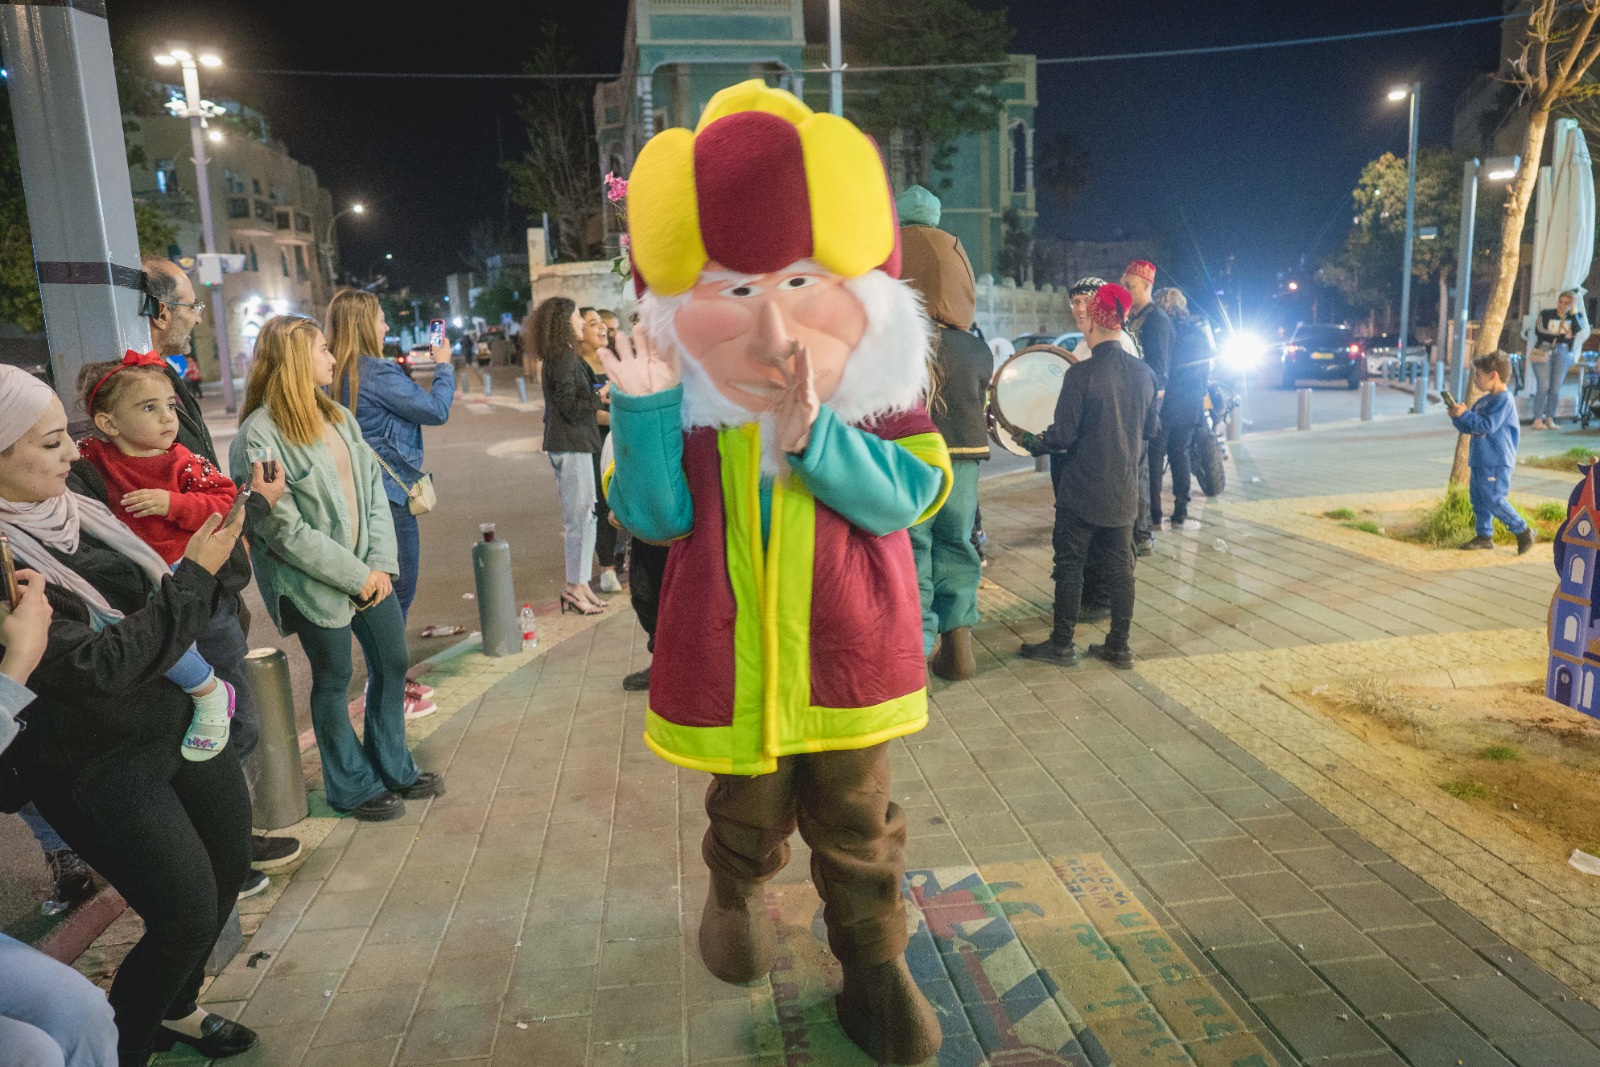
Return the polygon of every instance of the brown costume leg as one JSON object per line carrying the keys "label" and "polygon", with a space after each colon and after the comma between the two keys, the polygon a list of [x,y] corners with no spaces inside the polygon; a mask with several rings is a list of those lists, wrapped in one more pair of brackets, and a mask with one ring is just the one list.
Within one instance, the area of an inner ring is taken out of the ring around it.
{"label": "brown costume leg", "polygon": [[794,757],[780,759],[775,773],[757,776],[714,775],[708,788],[705,805],[710,821],[701,849],[711,877],[699,935],[701,956],[711,974],[732,984],[754,981],[770,972],[777,956],[776,933],[764,902],[762,885],[785,866],[790,856],[788,840],[797,826],[793,791]]}
{"label": "brown costume leg", "polygon": [[812,850],[812,878],[823,903],[830,946],[843,968],[845,986],[835,1002],[842,1027],[856,1044],[875,1059],[896,1064],[920,1063],[936,1054],[942,1039],[937,1018],[913,980],[903,957],[908,938],[901,886],[905,868],[906,825],[902,810],[890,800],[890,762],[886,744],[865,749],[807,754],[796,774],[795,789],[799,831]]}

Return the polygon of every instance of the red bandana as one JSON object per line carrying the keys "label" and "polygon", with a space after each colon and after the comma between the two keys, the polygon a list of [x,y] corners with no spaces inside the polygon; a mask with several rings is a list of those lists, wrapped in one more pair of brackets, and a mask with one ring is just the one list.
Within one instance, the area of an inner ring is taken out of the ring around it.
{"label": "red bandana", "polygon": [[1140,260],[1134,260],[1129,263],[1125,270],[1125,275],[1141,278],[1153,285],[1156,277],[1156,268],[1154,264],[1148,261]]}

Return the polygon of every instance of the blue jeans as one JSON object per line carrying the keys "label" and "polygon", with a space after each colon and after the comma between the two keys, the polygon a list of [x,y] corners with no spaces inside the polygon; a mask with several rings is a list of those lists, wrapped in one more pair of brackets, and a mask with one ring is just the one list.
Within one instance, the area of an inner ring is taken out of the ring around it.
{"label": "blue jeans", "polygon": [[596,493],[593,456],[589,453],[555,452],[548,454],[556,475],[557,485],[563,512],[565,580],[568,585],[586,584],[592,575],[597,532],[595,511]]}
{"label": "blue jeans", "polygon": [[1475,517],[1476,534],[1483,537],[1492,536],[1494,519],[1498,518],[1512,534],[1519,534],[1528,529],[1528,525],[1507,499],[1510,490],[1512,471],[1511,467],[1493,468],[1472,467],[1470,473],[1469,494]]}
{"label": "blue jeans", "polygon": [[108,1001],[95,986],[72,969],[0,933],[0,1067],[117,1067],[117,1033]]}
{"label": "blue jeans", "polygon": [[[350,811],[388,791],[400,790],[416,783],[420,773],[405,743],[404,692],[408,659],[404,618],[397,598],[392,595],[368,609],[356,612],[349,625],[338,628],[322,628],[306,620],[287,598],[281,607],[287,625],[298,637],[312,668],[311,714],[321,759],[327,801],[335,810]],[[369,673],[363,736],[358,740],[348,712],[348,691],[353,672],[351,635],[360,643]]]}
{"label": "blue jeans", "polygon": [[43,851],[47,853],[65,850],[69,848],[67,844],[39,811],[31,801],[21,808],[17,813],[33,835]]}
{"label": "blue jeans", "polygon": [[403,618],[408,618],[409,610],[415,595],[419,570],[420,543],[417,516],[411,513],[407,505],[389,501],[389,505],[396,535],[399,567],[399,573],[394,584],[394,595],[398,599]]}
{"label": "blue jeans", "polygon": [[1550,419],[1555,416],[1561,390],[1571,364],[1571,355],[1569,345],[1562,343],[1552,346],[1548,359],[1545,363],[1533,365],[1537,383],[1537,392],[1533,404],[1533,417]]}

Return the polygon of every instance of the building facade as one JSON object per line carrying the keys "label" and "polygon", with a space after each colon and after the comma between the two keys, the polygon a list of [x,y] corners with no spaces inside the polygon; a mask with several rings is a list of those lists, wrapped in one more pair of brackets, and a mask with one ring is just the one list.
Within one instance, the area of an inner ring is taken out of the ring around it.
{"label": "building facade", "polygon": [[[594,103],[598,153],[597,195],[602,174],[627,174],[639,149],[657,131],[671,126],[693,127],[710,98],[720,89],[756,77],[801,96],[816,111],[828,110],[828,76],[804,74],[827,65],[826,43],[806,40],[805,0],[630,0],[624,45],[622,78],[597,87]],[[994,90],[1001,105],[992,128],[959,137],[947,166],[927,182],[944,204],[941,226],[960,237],[978,273],[997,273],[1007,226],[1032,230],[1036,216],[1032,161],[1034,112],[1037,104],[1034,56],[1013,56],[1006,78]],[[906,149],[907,139],[896,132],[883,147],[895,192],[903,190],[917,171]],[[845,111],[849,116],[853,79],[845,77]],[[609,233],[608,248],[615,255],[618,235]],[[850,41],[845,40],[845,59],[849,61]]]}
{"label": "building facade", "polygon": [[[208,310],[195,336],[194,352],[208,381],[217,377],[215,329],[226,328],[235,374],[242,374],[262,324],[273,315],[294,312],[320,317],[331,295],[337,250],[331,196],[320,186],[315,171],[292,158],[283,143],[273,139],[262,115],[235,103],[221,102],[230,115],[212,123],[225,134],[222,143],[207,142],[210,197],[218,252],[242,257],[242,269],[225,274],[221,286],[195,285]],[[154,204],[179,232],[167,254],[183,265],[203,250],[189,120],[164,116],[139,116],[126,138],[138,163],[129,166],[134,198]]]}

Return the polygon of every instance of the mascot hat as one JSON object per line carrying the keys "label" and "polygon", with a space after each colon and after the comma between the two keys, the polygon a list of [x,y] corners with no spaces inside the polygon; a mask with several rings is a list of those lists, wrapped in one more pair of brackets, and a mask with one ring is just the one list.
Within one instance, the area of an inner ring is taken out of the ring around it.
{"label": "mascot hat", "polygon": [[740,273],[768,273],[808,258],[841,277],[854,278],[878,268],[899,277],[898,225],[887,176],[875,142],[844,117],[815,112],[791,94],[752,79],[718,92],[708,103],[696,129],[670,128],[654,136],[639,153],[628,185],[628,214],[635,285],[669,297],[691,289],[709,261]]}

